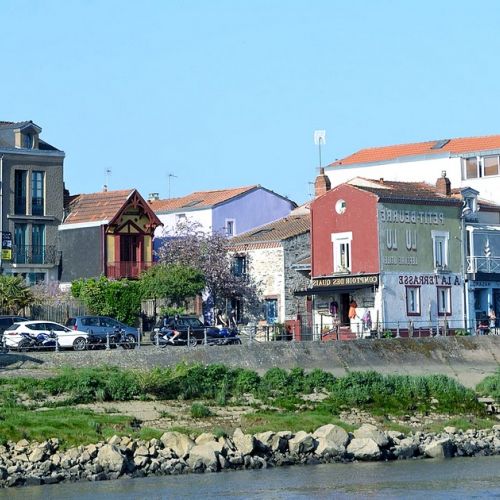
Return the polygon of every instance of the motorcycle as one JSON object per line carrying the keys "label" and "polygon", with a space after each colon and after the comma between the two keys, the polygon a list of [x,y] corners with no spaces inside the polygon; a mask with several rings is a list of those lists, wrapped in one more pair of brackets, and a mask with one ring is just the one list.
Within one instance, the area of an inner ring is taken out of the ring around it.
{"label": "motorcycle", "polygon": [[124,349],[134,349],[137,343],[136,338],[131,333],[127,334],[125,330],[121,328],[115,328],[106,336],[91,334],[89,334],[88,343],[88,348],[91,349],[109,348],[113,349],[120,345]]}
{"label": "motorcycle", "polygon": [[38,350],[47,350],[56,348],[56,342],[57,338],[56,334],[52,332],[48,334],[41,332],[35,335],[31,335],[25,332],[19,333],[22,338],[19,342],[17,346],[17,350],[21,351],[25,351],[33,349]]}
{"label": "motorcycle", "polygon": [[195,336],[189,336],[189,343],[188,341],[188,337],[186,332],[182,332],[174,338],[175,334],[179,332],[175,330],[164,327],[161,327],[156,333],[155,342],[162,348],[169,346],[184,346],[195,347],[198,342]]}
{"label": "motorcycle", "polygon": [[210,328],[207,332],[207,345],[232,345],[241,344],[241,340],[242,339],[238,338],[239,332],[237,328],[227,328]]}

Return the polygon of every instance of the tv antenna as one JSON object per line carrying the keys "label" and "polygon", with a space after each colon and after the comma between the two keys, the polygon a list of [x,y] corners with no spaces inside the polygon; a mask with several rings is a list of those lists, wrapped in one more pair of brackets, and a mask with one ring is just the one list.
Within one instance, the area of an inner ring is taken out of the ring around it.
{"label": "tv antenna", "polygon": [[105,177],[104,189],[102,189],[106,192],[108,190],[109,182],[109,178],[112,172],[110,168],[106,168],[104,173]]}
{"label": "tv antenna", "polygon": [[172,198],[171,197],[171,180],[172,178],[176,178],[179,177],[171,173],[168,173],[168,199]]}
{"label": "tv antenna", "polygon": [[314,142],[317,146],[318,144],[319,156],[319,167],[321,168],[322,164],[321,151],[321,146],[325,144],[326,142],[326,131],[324,130],[315,130],[314,133]]}

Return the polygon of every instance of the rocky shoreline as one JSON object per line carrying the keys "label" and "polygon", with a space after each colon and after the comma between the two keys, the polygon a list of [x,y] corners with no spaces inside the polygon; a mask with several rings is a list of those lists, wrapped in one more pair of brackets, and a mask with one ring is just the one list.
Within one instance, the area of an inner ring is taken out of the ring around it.
{"label": "rocky shoreline", "polygon": [[0,448],[0,487],[50,484],[83,480],[97,481],[127,477],[138,477],[209,472],[236,469],[254,469],[299,464],[314,464],[335,462],[391,460],[399,459],[468,457],[500,454],[500,425],[494,425],[491,429],[462,431],[449,426],[440,434],[416,432],[408,435],[393,431],[384,432],[371,424],[364,424],[352,433],[348,433],[339,426],[328,424],[311,433],[300,431],[294,434],[288,431],[276,432],[265,432],[253,435],[245,434],[238,428],[231,437],[216,437],[212,434],[203,433],[194,440],[187,435],[176,432],[166,432],[160,438],[147,441],[115,436],[107,441],[60,451],[58,439],[52,439],[39,443],[31,443],[25,440],[10,442]]}

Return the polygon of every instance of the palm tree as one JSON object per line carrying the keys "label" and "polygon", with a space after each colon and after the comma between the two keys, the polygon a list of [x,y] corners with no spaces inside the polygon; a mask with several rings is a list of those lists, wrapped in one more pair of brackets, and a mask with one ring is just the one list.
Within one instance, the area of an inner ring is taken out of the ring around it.
{"label": "palm tree", "polygon": [[0,310],[6,313],[17,314],[22,309],[30,305],[34,302],[34,296],[32,292],[21,277],[6,275],[2,275],[0,278]]}

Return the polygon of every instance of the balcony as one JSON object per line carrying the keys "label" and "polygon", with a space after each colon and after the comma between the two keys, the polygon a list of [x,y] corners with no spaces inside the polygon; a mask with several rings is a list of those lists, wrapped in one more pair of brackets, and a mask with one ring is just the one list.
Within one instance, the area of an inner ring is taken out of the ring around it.
{"label": "balcony", "polygon": [[107,264],[106,269],[106,277],[116,279],[127,278],[138,278],[142,272],[150,268],[154,263],[150,261],[137,262],[133,261],[122,261],[118,262],[111,262]]}
{"label": "balcony", "polygon": [[483,256],[479,257],[467,257],[467,273],[500,273],[500,257],[488,257]]}
{"label": "balcony", "polygon": [[55,245],[13,245],[12,252],[12,264],[27,264],[29,265],[34,264],[55,265],[57,262],[57,253]]}

